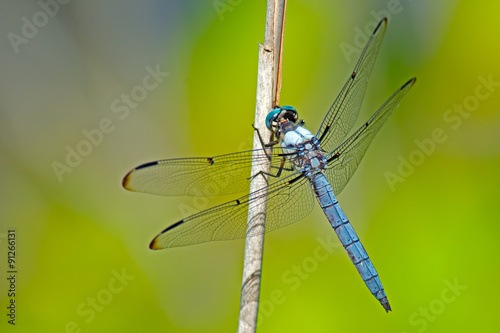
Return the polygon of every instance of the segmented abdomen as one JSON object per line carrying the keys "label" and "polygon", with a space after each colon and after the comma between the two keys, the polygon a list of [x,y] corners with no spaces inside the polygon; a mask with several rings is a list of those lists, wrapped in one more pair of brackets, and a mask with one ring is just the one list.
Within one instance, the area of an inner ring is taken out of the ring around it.
{"label": "segmented abdomen", "polygon": [[318,200],[322,208],[353,263],[370,291],[382,305],[387,312],[391,310],[387,297],[378,275],[366,251],[362,245],[352,226],[340,206],[328,181],[322,173],[317,173],[312,176],[312,186]]}

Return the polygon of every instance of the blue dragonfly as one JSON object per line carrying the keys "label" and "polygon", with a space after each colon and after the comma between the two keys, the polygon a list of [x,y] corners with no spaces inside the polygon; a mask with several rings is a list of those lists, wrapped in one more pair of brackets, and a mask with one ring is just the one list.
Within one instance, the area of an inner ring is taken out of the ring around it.
{"label": "blue dragonfly", "polygon": [[259,149],[211,157],[170,159],[143,164],[130,171],[123,180],[123,185],[127,190],[169,196],[204,196],[223,195],[248,191],[251,179],[259,175],[251,175],[251,164],[270,163],[270,173],[260,174],[268,180],[265,186],[237,199],[197,213],[172,224],[158,234],[149,245],[152,250],[192,245],[205,242],[243,238],[264,232],[262,228],[247,228],[247,217],[250,209],[267,204],[266,213],[265,232],[272,231],[302,219],[312,211],[316,198],[346,251],[368,288],[388,313],[391,309],[386,294],[373,264],[337,200],[335,194],[339,194],[352,176],[375,135],[415,82],[415,78],[410,79],[400,88],[358,129],[351,135],[347,137],[358,115],[370,75],[387,26],[387,19],[383,18],[379,23],[370,37],[352,73],[325,117],[317,134],[313,134],[304,127],[303,121],[298,121],[298,112],[291,106],[276,107],[266,116],[266,125],[275,140]]}

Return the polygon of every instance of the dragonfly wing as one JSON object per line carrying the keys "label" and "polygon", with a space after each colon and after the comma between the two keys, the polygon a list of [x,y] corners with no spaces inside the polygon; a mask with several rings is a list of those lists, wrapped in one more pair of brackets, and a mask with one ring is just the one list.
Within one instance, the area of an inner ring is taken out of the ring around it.
{"label": "dragonfly wing", "polygon": [[400,88],[373,114],[371,118],[333,152],[327,157],[329,164],[325,174],[327,178],[332,186],[334,193],[338,195],[343,189],[356,170],[369,145],[378,131],[399,104],[402,99],[417,80],[413,77]]}
{"label": "dragonfly wing", "polygon": [[330,154],[345,138],[350,131],[356,120],[363,100],[369,78],[384,36],[387,24],[387,19],[383,18],[379,23],[370,37],[352,73],[331,107],[328,112],[321,125],[317,135],[323,149]]}
{"label": "dragonfly wing", "polygon": [[[170,159],[143,164],[130,171],[124,178],[122,184],[127,190],[167,196],[213,196],[230,194],[248,191],[250,182],[252,160],[257,164],[267,162],[271,156],[271,173],[279,171],[283,157],[281,147],[267,148],[267,155],[263,149],[223,155],[213,157]],[[291,164],[286,160],[281,176],[285,176],[291,173]]]}
{"label": "dragonfly wing", "polygon": [[[314,207],[314,197],[309,180],[300,173],[296,173],[273,183],[267,187],[260,189],[240,198],[190,216],[169,226],[153,239],[150,245],[150,249],[159,249],[184,246],[211,241],[228,240],[233,239],[246,238],[248,229],[251,236],[278,229],[301,219],[308,215]],[[256,225],[247,229],[247,220],[249,205],[256,207],[266,204],[267,197],[267,204],[265,230],[262,226]]]}

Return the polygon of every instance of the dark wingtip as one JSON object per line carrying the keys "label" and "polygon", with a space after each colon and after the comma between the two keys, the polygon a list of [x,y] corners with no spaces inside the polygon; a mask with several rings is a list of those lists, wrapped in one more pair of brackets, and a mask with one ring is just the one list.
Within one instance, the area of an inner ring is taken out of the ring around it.
{"label": "dark wingtip", "polygon": [[131,174],[135,169],[127,173],[125,177],[123,178],[122,182],[122,186],[126,189],[130,191],[132,190],[128,187],[128,185],[130,180],[130,176]]}
{"label": "dark wingtip", "polygon": [[158,243],[158,237],[155,237],[151,242],[149,245],[149,249],[153,250],[157,250],[161,249],[161,248]]}
{"label": "dark wingtip", "polygon": [[414,77],[410,79],[409,82],[409,84],[410,82],[412,87],[415,83],[417,79],[418,78]]}
{"label": "dark wingtip", "polygon": [[142,164],[136,167],[134,170],[138,170],[144,168],[156,165],[158,165],[158,161],[153,161],[155,162],[150,162]]}
{"label": "dark wingtip", "polygon": [[184,223],[185,222],[184,220],[180,220],[166,228],[155,237],[151,242],[149,246],[150,249],[155,250],[163,249],[171,247],[175,247],[175,244],[174,246],[170,243],[165,244],[165,239],[163,245],[160,245],[158,240],[160,236],[161,236],[168,231]]}
{"label": "dark wingtip", "polygon": [[388,17],[383,17],[385,18],[381,19],[374,30],[373,34],[375,34],[382,25],[384,26],[384,31],[387,26],[388,19],[386,18]]}
{"label": "dark wingtip", "polygon": [[416,77],[414,77],[410,79],[399,89],[401,90],[408,86],[409,84],[410,88],[414,85],[416,81]]}
{"label": "dark wingtip", "polygon": [[155,162],[149,162],[138,166],[129,172],[127,174],[122,181],[122,186],[126,189],[130,191],[134,191],[134,189],[130,188],[129,185],[132,173],[133,173],[137,170],[138,170],[152,166],[158,165],[158,161],[153,161]]}

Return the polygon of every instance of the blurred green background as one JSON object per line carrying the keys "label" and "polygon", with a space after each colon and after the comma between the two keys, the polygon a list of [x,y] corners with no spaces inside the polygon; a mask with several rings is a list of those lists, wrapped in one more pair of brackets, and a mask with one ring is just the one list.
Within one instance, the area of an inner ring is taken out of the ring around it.
{"label": "blurred green background", "polygon": [[[235,332],[237,328],[244,241],[218,242],[154,252],[148,249],[149,242],[163,228],[189,214],[222,202],[218,199],[169,198],[128,192],[121,187],[122,177],[140,163],[166,158],[216,155],[250,148],[255,106],[258,43],[263,41],[266,1],[61,1],[21,1],[4,1],[0,5],[2,36],[0,48],[0,225],[0,299],[2,332]],[[370,83],[358,124],[366,120],[399,86],[415,75],[418,82],[374,141],[355,175],[339,199],[379,272],[394,311],[387,315],[365,286],[339,243],[327,254],[322,246],[334,233],[319,207],[306,219],[266,236],[258,332],[444,332],[500,331],[498,320],[499,229],[498,218],[500,144],[499,67],[500,3],[493,1],[301,1],[288,2],[284,50],[282,104],[294,105],[314,133],[354,66],[358,53],[346,54],[342,50],[359,42],[359,31],[370,30],[382,10],[390,13],[388,29]],[[7,232],[16,229],[16,326],[8,325]],[[149,90],[140,89],[149,71],[160,71],[156,85],[148,78]],[[80,158],[66,156],[78,148],[86,154]],[[132,92],[140,99],[126,104],[125,100]],[[91,145],[85,135],[94,135]]]}

